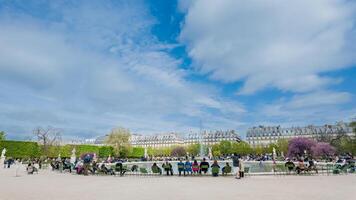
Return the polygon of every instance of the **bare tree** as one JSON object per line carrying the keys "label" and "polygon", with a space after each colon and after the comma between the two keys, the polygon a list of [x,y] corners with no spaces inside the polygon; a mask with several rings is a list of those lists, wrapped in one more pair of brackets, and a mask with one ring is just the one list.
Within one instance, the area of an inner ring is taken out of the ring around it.
{"label": "bare tree", "polygon": [[52,146],[59,146],[61,141],[61,130],[57,128],[54,128],[50,126],[49,126],[46,128],[38,127],[33,130],[33,134],[37,137],[38,143],[43,146],[43,151],[44,155],[48,156],[49,154],[49,148]]}

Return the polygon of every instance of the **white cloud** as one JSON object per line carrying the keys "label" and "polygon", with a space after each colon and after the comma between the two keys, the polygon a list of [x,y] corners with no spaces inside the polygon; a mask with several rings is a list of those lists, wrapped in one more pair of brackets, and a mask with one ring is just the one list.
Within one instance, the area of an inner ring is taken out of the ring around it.
{"label": "white cloud", "polygon": [[336,105],[343,104],[348,102],[352,100],[352,95],[346,92],[341,92],[323,91],[319,91],[317,92],[300,95],[295,95],[288,104],[287,106],[291,108],[297,109],[300,108],[306,108],[324,106]]}
{"label": "white cloud", "polygon": [[295,95],[290,98],[281,98],[275,102],[264,104],[258,107],[257,112],[256,121],[261,121],[266,122],[266,118],[271,123],[275,123],[294,125],[298,125],[332,123],[342,120],[347,121],[355,114],[356,110],[349,106],[345,106],[352,101],[353,96],[350,93],[344,92],[322,91],[313,92],[299,95]]}
{"label": "white cloud", "polygon": [[320,76],[320,73],[348,67],[356,63],[355,32],[356,7],[354,1],[340,0],[316,0],[312,1],[306,0],[291,1],[273,0],[267,1],[253,0],[249,1],[239,0],[199,0],[188,3],[183,1],[181,7],[187,13],[180,38],[183,43],[187,44],[189,53],[199,71],[205,74],[209,74],[212,79],[228,82],[244,80],[244,85],[239,92],[243,94],[250,94],[265,88],[274,87],[285,91],[306,92],[324,88],[335,81],[333,78]]}
{"label": "white cloud", "polygon": [[[133,4],[115,5],[105,5],[88,2],[81,3],[68,6],[54,3],[50,5],[51,13],[59,21],[53,21],[46,18],[36,18],[30,13],[15,14],[11,12],[0,15],[0,90],[0,129],[15,134],[19,138],[30,134],[33,127],[50,125],[64,129],[65,136],[77,135],[87,137],[104,134],[114,126],[124,126],[138,132],[187,131],[196,128],[200,124],[192,122],[184,124],[185,117],[196,121],[203,116],[206,123],[221,122],[212,127],[236,128],[240,123],[218,113],[212,114],[207,110],[213,108],[228,110],[227,106],[233,106],[235,114],[243,110],[243,106],[218,97],[218,92],[213,86],[196,84],[186,80],[187,72],[179,68],[180,61],[170,56],[165,50],[174,46],[161,43],[149,32],[154,22],[140,5]],[[180,118],[170,118],[176,115],[183,116]]]}

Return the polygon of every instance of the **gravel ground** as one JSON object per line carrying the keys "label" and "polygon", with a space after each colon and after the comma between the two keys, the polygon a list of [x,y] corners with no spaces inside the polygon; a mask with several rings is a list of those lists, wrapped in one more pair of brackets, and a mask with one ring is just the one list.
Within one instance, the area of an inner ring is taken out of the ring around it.
{"label": "gravel ground", "polygon": [[171,200],[202,199],[206,200],[213,199],[252,199],[275,200],[311,199],[316,200],[320,199],[325,200],[356,200],[356,175],[320,176],[264,176],[248,177],[242,180],[237,180],[232,177],[143,177],[130,176],[124,177],[100,176],[83,176],[67,174],[62,174],[45,170],[33,175],[26,175],[23,168],[19,169],[18,177],[16,177],[16,167],[9,169],[4,169],[0,168],[0,200],[20,200],[24,199],[43,200],[71,200],[126,199],[135,200],[142,199]]}

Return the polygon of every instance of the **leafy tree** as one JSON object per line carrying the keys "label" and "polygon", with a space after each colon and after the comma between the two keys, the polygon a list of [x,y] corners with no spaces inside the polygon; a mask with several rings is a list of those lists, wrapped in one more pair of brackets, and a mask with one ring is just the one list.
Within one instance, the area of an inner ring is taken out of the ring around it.
{"label": "leafy tree", "polygon": [[221,141],[219,144],[219,149],[221,154],[223,155],[227,155],[232,153],[232,145],[230,141]]}
{"label": "leafy tree", "polygon": [[199,144],[192,144],[186,147],[188,148],[186,149],[189,154],[195,156],[197,156],[200,152],[201,145]]}
{"label": "leafy tree", "polygon": [[221,147],[219,143],[217,143],[211,146],[211,148],[212,152],[214,156],[218,156],[218,155],[216,155],[218,151],[218,154],[221,155],[221,151],[220,147]]}
{"label": "leafy tree", "polygon": [[221,150],[212,150],[212,153],[214,157],[218,157],[222,155],[223,154],[219,151]]}
{"label": "leafy tree", "polygon": [[163,147],[159,148],[148,148],[148,153],[151,157],[152,155],[157,157],[158,156],[170,156],[172,151],[172,148],[170,147]]}
{"label": "leafy tree", "polygon": [[331,145],[335,147],[337,152],[337,153],[341,154],[346,153],[351,153],[355,155],[356,153],[355,139],[352,139],[351,137],[344,135],[346,136],[339,137],[331,142]]}
{"label": "leafy tree", "polygon": [[185,151],[184,147],[178,146],[176,147],[174,147],[171,152],[171,156],[178,157],[182,157],[186,155],[186,149]]}
{"label": "leafy tree", "polygon": [[2,140],[6,140],[6,133],[4,131],[0,131],[0,142]]}
{"label": "leafy tree", "polygon": [[240,141],[242,142],[233,142],[232,145],[232,149],[231,153],[237,153],[235,154],[245,155],[253,153],[253,150],[250,145],[246,142]]}
{"label": "leafy tree", "polygon": [[269,144],[266,148],[266,150],[267,152],[265,153],[273,153],[273,148],[275,148],[276,152],[279,152],[279,149],[277,144],[273,143]]}
{"label": "leafy tree", "polygon": [[351,127],[354,134],[353,136],[349,136],[344,130],[340,130],[337,134],[337,137],[331,140],[330,144],[336,148],[337,153],[342,154],[346,153],[350,153],[354,155],[356,154],[356,121],[352,121],[354,122],[349,123],[350,128]]}
{"label": "leafy tree", "polygon": [[123,157],[127,157],[129,154],[131,149],[129,141],[131,135],[129,130],[121,127],[117,128],[115,128],[111,130],[105,141],[106,144],[113,146],[115,154],[118,156]]}
{"label": "leafy tree", "polygon": [[288,151],[289,140],[287,139],[279,139],[277,142],[277,149],[279,153],[282,153],[282,151],[284,155],[287,155]]}
{"label": "leafy tree", "polygon": [[328,143],[322,142],[320,142],[313,146],[312,149],[313,156],[318,157],[326,158],[335,154],[335,148]]}
{"label": "leafy tree", "polygon": [[299,157],[305,155],[305,150],[308,154],[312,153],[312,149],[316,144],[317,143],[313,140],[308,138],[298,137],[290,140],[288,150],[288,156],[291,157]]}
{"label": "leafy tree", "polygon": [[258,145],[256,146],[255,146],[253,150],[254,152],[254,154],[259,155],[264,154],[264,147],[262,145]]}

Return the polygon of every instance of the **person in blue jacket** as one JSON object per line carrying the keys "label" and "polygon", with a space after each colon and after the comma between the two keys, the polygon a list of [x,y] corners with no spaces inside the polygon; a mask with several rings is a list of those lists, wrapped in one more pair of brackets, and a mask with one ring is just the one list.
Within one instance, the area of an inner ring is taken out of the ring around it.
{"label": "person in blue jacket", "polygon": [[188,176],[190,174],[192,174],[192,163],[188,160],[190,159],[186,159],[186,161],[184,165],[185,169],[184,174],[185,176],[187,172]]}
{"label": "person in blue jacket", "polygon": [[179,159],[179,162],[177,164],[179,176],[181,176],[182,172],[186,173],[185,172],[185,166],[181,159]]}

